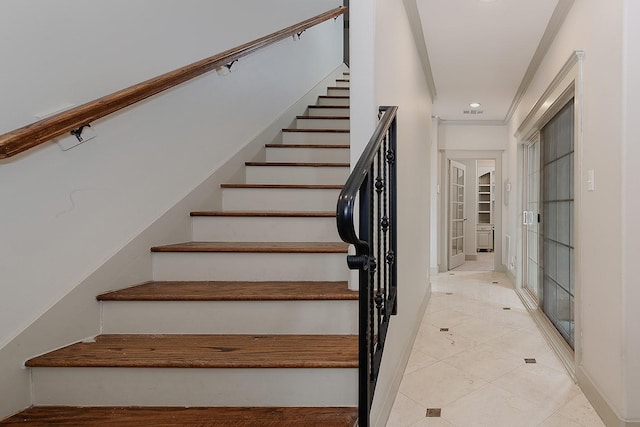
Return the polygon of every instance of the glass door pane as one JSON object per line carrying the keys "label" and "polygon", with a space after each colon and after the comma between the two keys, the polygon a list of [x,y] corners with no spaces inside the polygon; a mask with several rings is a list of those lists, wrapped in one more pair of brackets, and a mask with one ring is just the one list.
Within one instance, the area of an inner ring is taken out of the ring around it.
{"label": "glass door pane", "polygon": [[523,228],[525,245],[524,249],[525,255],[524,276],[523,285],[534,297],[538,302],[541,298],[541,288],[540,290],[542,271],[539,261],[539,249],[542,238],[540,223],[540,213],[539,209],[540,203],[540,141],[538,137],[525,148],[525,199],[523,217]]}
{"label": "glass door pane", "polygon": [[543,268],[542,305],[543,311],[569,344],[574,347],[574,284],[573,269],[574,249],[573,236],[574,182],[573,178],[574,162],[574,108],[572,99],[542,130],[541,137],[543,150],[542,167],[542,247],[537,248],[543,252],[541,259]]}
{"label": "glass door pane", "polygon": [[449,226],[450,234],[449,259],[449,269],[452,269],[464,263],[465,259],[464,248],[464,211],[464,198],[465,176],[466,169],[465,165],[451,160],[450,165],[450,222]]}

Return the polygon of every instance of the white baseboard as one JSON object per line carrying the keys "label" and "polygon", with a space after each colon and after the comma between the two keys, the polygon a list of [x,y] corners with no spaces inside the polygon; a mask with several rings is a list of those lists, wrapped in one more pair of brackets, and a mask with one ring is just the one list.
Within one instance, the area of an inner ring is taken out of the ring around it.
{"label": "white baseboard", "polygon": [[536,309],[530,297],[523,292],[515,288],[515,277],[512,272],[507,270],[507,275],[518,295],[536,323],[546,341],[548,342],[569,374],[577,383],[606,426],[611,427],[640,427],[640,421],[636,420],[624,420],[618,416],[607,400],[599,391],[589,376],[580,365],[576,365],[571,356],[571,350],[552,324],[540,311]]}
{"label": "white baseboard", "polygon": [[377,416],[370,421],[372,425],[378,427],[385,427],[387,423],[392,408],[399,390],[402,379],[421,323],[421,320],[424,316],[431,294],[431,283],[429,282],[427,291],[418,311],[411,335],[410,344],[404,348],[399,362],[396,367],[391,385],[386,391],[377,411]]}
{"label": "white baseboard", "polygon": [[640,427],[640,420],[625,420],[619,417],[607,400],[599,391],[587,373],[583,370],[581,366],[576,366],[576,375],[578,379],[578,383],[583,392],[607,427]]}
{"label": "white baseboard", "polygon": [[517,282],[514,271],[512,270],[507,269],[506,266],[502,265],[501,264],[502,270],[502,271],[506,273],[507,276],[511,282],[515,289],[515,287]]}

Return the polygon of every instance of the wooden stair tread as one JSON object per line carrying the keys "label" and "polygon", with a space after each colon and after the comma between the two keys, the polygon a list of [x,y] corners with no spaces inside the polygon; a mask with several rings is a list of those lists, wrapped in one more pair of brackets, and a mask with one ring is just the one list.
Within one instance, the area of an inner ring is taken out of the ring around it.
{"label": "wooden stair tread", "polygon": [[310,211],[289,212],[283,211],[280,212],[276,211],[200,211],[195,211],[190,214],[193,217],[210,217],[208,216],[217,217],[284,217],[297,218],[301,217],[306,218],[310,217],[313,218],[318,218],[335,217],[336,215],[335,211],[316,211],[318,212]]}
{"label": "wooden stair tread", "polygon": [[326,99],[330,99],[334,98],[339,99],[348,99],[351,97],[347,95],[320,95],[319,98]]}
{"label": "wooden stair tread", "polygon": [[197,241],[151,247],[151,252],[206,252],[259,253],[347,253],[348,244],[341,242],[234,242],[201,242]]}
{"label": "wooden stair tread", "polygon": [[296,116],[296,119],[300,119],[305,120],[303,119],[322,120],[350,120],[350,116],[314,116],[303,115],[299,116]]}
{"label": "wooden stair tread", "polygon": [[343,90],[347,91],[351,89],[349,87],[337,86],[330,86],[326,89],[333,90]]}
{"label": "wooden stair tread", "polygon": [[25,364],[29,367],[135,367],[158,368],[358,368],[358,337],[353,335],[172,335],[106,334],[97,336],[94,342],[74,344],[29,360]]}
{"label": "wooden stair tread", "polygon": [[358,292],[349,290],[347,282],[309,282],[295,281],[281,282],[277,281],[257,282],[211,281],[150,281],[127,288],[99,295],[97,299],[101,301],[267,301],[358,300]]}
{"label": "wooden stair tread", "polygon": [[291,133],[295,132],[308,133],[350,133],[350,129],[315,129],[295,128],[285,128],[281,131]]}
{"label": "wooden stair tread", "polygon": [[294,184],[255,184],[233,183],[229,183],[225,184],[221,184],[221,188],[234,188],[275,189],[336,189],[341,190],[343,187],[343,185],[310,184],[306,185]]}
{"label": "wooden stair tread", "polygon": [[181,407],[80,407],[45,406],[29,408],[1,422],[2,426],[41,426],[45,425],[68,426],[107,426],[111,427],[150,426],[196,426],[219,427],[292,427],[311,426],[334,427],[354,427],[357,419],[357,408],[347,407]]}
{"label": "wooden stair tread", "polygon": [[340,82],[350,82],[350,79],[338,79],[335,81]]}
{"label": "wooden stair tread", "polygon": [[301,148],[324,149],[350,149],[350,145],[346,144],[339,144],[341,145],[333,144],[265,144],[265,147],[270,148]]}
{"label": "wooden stair tread", "polygon": [[262,162],[248,161],[250,162],[245,162],[245,166],[269,166],[292,167],[348,167],[351,165],[348,163],[342,163],[320,162]]}

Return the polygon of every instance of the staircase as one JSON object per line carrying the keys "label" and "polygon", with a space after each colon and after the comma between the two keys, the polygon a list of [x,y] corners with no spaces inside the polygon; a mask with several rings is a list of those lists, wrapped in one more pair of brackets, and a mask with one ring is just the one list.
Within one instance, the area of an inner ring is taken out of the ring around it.
{"label": "staircase", "polygon": [[349,81],[347,73],[297,119],[295,128],[282,130],[282,144],[267,144],[265,162],[246,162],[246,182],[222,184],[222,211],[191,212],[193,241],[151,248],[153,260],[153,281],[97,296],[102,303],[102,334],[90,341],[80,342],[26,361],[32,371],[34,407],[3,421],[1,425],[79,425],[322,426],[353,426],[357,424],[358,382],[358,293],[347,289],[346,244],[340,242],[335,225],[336,200],[349,172]]}

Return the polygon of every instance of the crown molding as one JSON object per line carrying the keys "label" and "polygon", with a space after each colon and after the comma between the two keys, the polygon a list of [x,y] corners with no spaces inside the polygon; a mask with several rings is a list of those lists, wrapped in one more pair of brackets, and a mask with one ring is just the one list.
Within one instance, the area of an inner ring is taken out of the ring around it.
{"label": "crown molding", "polygon": [[544,121],[557,112],[563,102],[568,101],[576,92],[575,85],[575,81],[582,78],[581,62],[584,60],[585,54],[583,50],[577,50],[572,53],[556,76],[519,126],[514,135],[518,140],[527,140],[531,137]]}
{"label": "crown molding", "polygon": [[467,126],[505,126],[508,124],[503,120],[447,120],[439,118],[439,123],[444,125]]}
{"label": "crown molding", "polygon": [[421,63],[432,102],[437,99],[437,93],[427,48],[417,5],[417,0],[403,0],[405,11],[407,15],[415,43]]}
{"label": "crown molding", "polygon": [[559,0],[530,63],[504,119],[505,122],[509,122],[514,114],[531,83],[539,67],[561,27],[575,0]]}

